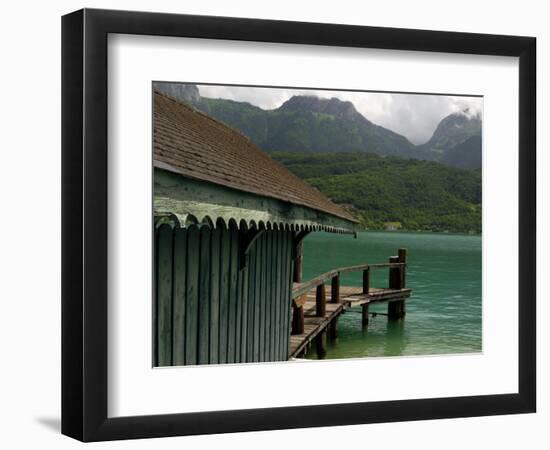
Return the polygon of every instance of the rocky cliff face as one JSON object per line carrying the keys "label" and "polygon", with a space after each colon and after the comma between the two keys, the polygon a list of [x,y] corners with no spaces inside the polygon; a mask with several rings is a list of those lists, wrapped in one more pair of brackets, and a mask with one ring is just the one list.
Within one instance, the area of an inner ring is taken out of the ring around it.
{"label": "rocky cliff face", "polygon": [[467,109],[465,111],[452,114],[441,120],[429,141],[424,146],[434,150],[447,150],[460,144],[472,137],[481,135],[481,120],[479,115],[471,115]]}
{"label": "rocky cliff face", "polygon": [[432,154],[431,158],[444,164],[463,168],[476,169],[481,167],[482,155],[482,124],[481,117],[476,114],[472,114],[467,110],[451,114],[441,120],[429,141],[418,147],[424,150],[428,154]]}
{"label": "rocky cliff face", "polygon": [[347,120],[365,122],[363,123],[372,124],[367,119],[356,110],[352,102],[348,101],[343,101],[336,98],[326,99],[313,96],[293,96],[277,109],[283,112],[293,111],[296,112],[308,112],[325,114]]}
{"label": "rocky cliff face", "polygon": [[192,105],[197,106],[200,102],[201,99],[198,87],[192,84],[179,83],[154,82],[153,85],[154,88],[169,95],[179,101],[192,104]]}

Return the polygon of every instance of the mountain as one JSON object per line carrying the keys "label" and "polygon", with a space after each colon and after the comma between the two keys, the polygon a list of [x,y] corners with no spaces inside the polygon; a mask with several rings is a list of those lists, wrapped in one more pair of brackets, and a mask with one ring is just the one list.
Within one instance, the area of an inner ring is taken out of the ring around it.
{"label": "mountain", "polygon": [[451,114],[441,120],[429,141],[418,147],[433,155],[433,159],[452,166],[473,169],[481,167],[481,159],[482,143],[481,139],[482,129],[482,124],[480,116],[472,114],[467,110]]}
{"label": "mountain", "polygon": [[421,156],[414,146],[404,137],[380,126],[375,125],[358,112],[352,103],[333,98],[326,99],[310,96],[294,96],[274,110],[264,110],[248,103],[221,99],[202,98],[198,108],[222,121],[228,125],[241,131],[260,147],[266,151],[327,152],[349,152],[353,151],[402,156],[407,158]]}
{"label": "mountain", "polygon": [[462,143],[471,137],[481,135],[481,120],[479,115],[470,115],[467,109],[464,111],[450,114],[441,120],[430,139],[424,146],[437,152],[443,152],[452,148]]}
{"label": "mountain", "polygon": [[199,90],[197,86],[192,84],[176,83],[157,82],[153,82],[153,87],[169,95],[179,101],[192,104],[193,106],[197,106],[200,104],[201,98]]}
{"label": "mountain", "polygon": [[432,161],[408,160],[394,156],[382,157],[374,154],[354,153],[302,153],[276,152],[271,155],[301,178],[318,189],[325,195],[351,212],[366,229],[395,229],[481,233],[481,171],[467,170],[451,167]]}
{"label": "mountain", "polygon": [[405,137],[370,121],[357,111],[353,103],[335,98],[328,99],[305,95],[293,96],[276,109],[265,110],[247,102],[201,97],[197,86],[189,84],[169,83],[156,82],[154,86],[177,99],[190,104],[245,134],[256,144],[265,151],[270,152],[282,151],[289,152],[350,152],[373,153],[385,156],[391,155],[414,159],[440,161],[444,164],[458,167],[475,169],[481,167],[481,118],[466,111],[454,113],[442,119],[427,143],[415,146]]}
{"label": "mountain", "polygon": [[440,162],[447,165],[457,167],[468,169],[478,169],[482,167],[482,154],[481,150],[482,146],[482,142],[481,135],[475,135],[449,149],[442,155]]}

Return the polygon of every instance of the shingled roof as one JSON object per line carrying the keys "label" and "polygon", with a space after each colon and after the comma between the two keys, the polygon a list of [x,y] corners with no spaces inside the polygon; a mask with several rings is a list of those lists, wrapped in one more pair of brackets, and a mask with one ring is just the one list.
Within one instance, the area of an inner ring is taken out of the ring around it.
{"label": "shingled roof", "polygon": [[192,179],[209,182],[246,192],[279,200],[306,207],[344,219],[351,222],[357,222],[349,213],[331,201],[317,190],[293,174],[286,168],[274,160],[242,134],[219,121],[156,90],[154,94],[154,166]]}

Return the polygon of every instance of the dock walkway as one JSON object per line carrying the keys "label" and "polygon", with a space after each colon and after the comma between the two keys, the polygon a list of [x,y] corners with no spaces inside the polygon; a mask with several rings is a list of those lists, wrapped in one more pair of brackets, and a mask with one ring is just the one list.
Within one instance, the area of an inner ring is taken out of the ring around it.
{"label": "dock walkway", "polygon": [[[318,334],[325,331],[330,327],[332,322],[336,326],[335,322],[340,314],[352,307],[367,305],[377,303],[389,302],[393,300],[402,300],[409,297],[412,291],[410,288],[399,289],[379,288],[371,288],[368,294],[362,294],[362,288],[343,286],[340,289],[340,300],[337,304],[332,302],[331,291],[331,286],[325,286],[326,302],[327,300],[325,315],[321,317],[317,316],[316,307],[316,291],[314,288],[306,294],[302,303],[304,315],[304,332],[300,334],[292,334],[290,340],[290,357],[294,358],[301,354],[314,340]],[[332,333],[336,332],[331,330]]]}
{"label": "dock walkway", "polygon": [[[317,356],[324,357],[327,336],[333,339],[337,337],[337,322],[340,315],[350,308],[362,306],[362,322],[365,327],[368,323],[369,305],[376,303],[388,303],[388,320],[403,318],[405,314],[405,300],[410,297],[412,290],[405,287],[406,251],[400,250],[399,257],[390,257],[390,262],[386,264],[365,265],[336,269],[307,282],[293,284],[293,330],[290,340],[289,358],[297,358],[303,356],[308,350],[312,343],[316,343]],[[370,287],[370,269],[384,267],[389,269],[389,288],[378,288]],[[363,287],[345,286],[340,286],[340,273],[363,270]],[[330,285],[324,285],[330,279]]]}

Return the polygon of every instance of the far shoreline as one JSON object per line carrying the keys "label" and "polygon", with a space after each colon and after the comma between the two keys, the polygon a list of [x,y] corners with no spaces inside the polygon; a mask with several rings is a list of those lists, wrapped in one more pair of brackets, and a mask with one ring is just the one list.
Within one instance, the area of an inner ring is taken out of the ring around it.
{"label": "far shoreline", "polygon": [[407,234],[433,234],[449,236],[463,236],[482,237],[482,233],[472,233],[453,231],[442,231],[420,230],[410,230],[402,229],[396,230],[374,229],[363,229],[356,232],[359,233],[365,233],[363,232],[373,233],[373,232],[377,233],[400,234],[398,233]]}

